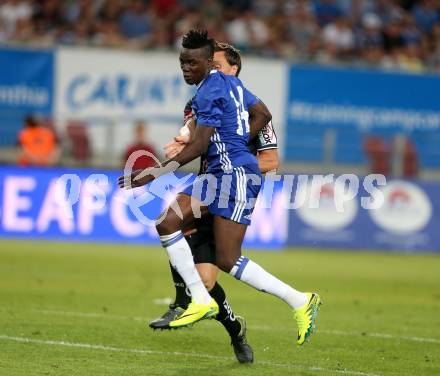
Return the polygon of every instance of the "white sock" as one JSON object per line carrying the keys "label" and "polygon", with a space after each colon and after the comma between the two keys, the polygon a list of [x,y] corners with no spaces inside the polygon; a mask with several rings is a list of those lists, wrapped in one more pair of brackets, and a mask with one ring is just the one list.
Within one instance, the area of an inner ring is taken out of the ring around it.
{"label": "white sock", "polygon": [[307,301],[307,295],[304,293],[296,290],[278,279],[269,273],[256,263],[243,256],[241,256],[229,273],[235,277],[235,278],[244,282],[260,291],[269,293],[285,301],[290,306],[293,308],[298,308],[304,305]]}
{"label": "white sock", "polygon": [[160,236],[160,239],[169,256],[170,261],[173,267],[178,271],[191,293],[192,297],[197,304],[206,304],[210,302],[211,298],[205,287],[195,266],[191,250],[181,231],[179,231],[169,235]]}

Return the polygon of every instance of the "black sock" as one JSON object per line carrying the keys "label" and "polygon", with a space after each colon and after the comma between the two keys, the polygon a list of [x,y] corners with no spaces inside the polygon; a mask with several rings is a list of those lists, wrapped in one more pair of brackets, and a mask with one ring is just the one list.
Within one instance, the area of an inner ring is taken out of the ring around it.
{"label": "black sock", "polygon": [[225,293],[222,287],[217,282],[209,292],[212,297],[217,303],[219,307],[219,312],[217,316],[216,315],[216,320],[220,322],[225,328],[231,337],[235,337],[239,335],[241,329],[241,325],[239,321],[235,319],[232,309],[227,301]]}
{"label": "black sock", "polygon": [[175,301],[174,304],[185,309],[186,309],[188,305],[191,301],[191,298],[187,292],[186,285],[184,281],[180,275],[174,267],[170,264],[171,271],[176,293]]}

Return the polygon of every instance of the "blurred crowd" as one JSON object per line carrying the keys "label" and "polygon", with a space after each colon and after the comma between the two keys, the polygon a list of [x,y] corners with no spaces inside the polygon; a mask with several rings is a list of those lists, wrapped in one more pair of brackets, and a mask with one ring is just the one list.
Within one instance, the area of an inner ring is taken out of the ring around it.
{"label": "blurred crowd", "polygon": [[324,64],[351,64],[417,72],[428,70],[440,72],[440,0],[401,1],[397,0],[26,0],[0,0],[0,43],[22,43],[42,46],[69,45],[111,47],[129,49],[173,49],[179,46],[182,35],[191,28],[206,28],[216,40],[228,41],[246,53],[269,57],[278,57],[300,61],[308,61]]}

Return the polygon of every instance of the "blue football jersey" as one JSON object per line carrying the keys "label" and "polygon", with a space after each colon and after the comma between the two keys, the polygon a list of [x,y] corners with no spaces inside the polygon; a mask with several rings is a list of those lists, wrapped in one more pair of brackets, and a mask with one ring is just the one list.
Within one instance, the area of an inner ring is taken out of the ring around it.
{"label": "blue football jersey", "polygon": [[221,171],[230,173],[236,167],[253,164],[257,164],[256,158],[250,151],[248,145],[250,128],[248,109],[260,100],[246,89],[237,77],[226,75],[213,69],[198,87],[196,94],[192,101],[192,106],[197,125],[209,126],[215,128],[214,133],[211,138],[206,157],[208,165],[207,173]]}

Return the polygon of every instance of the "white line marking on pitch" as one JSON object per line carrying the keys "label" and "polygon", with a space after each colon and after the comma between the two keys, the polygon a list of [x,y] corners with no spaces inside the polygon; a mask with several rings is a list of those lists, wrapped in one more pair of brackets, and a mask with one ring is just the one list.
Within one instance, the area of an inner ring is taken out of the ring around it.
{"label": "white line marking on pitch", "polygon": [[121,316],[103,313],[91,312],[75,312],[71,311],[49,310],[44,310],[34,309],[33,312],[49,315],[61,315],[81,317],[90,318],[104,318],[118,320],[129,320],[145,322],[149,319],[145,317],[133,316],[134,317],[128,316]]}
{"label": "white line marking on pitch", "polygon": [[[141,349],[120,348],[111,346],[71,342],[65,341],[47,340],[33,339],[31,338],[0,335],[0,340],[10,341],[33,344],[55,346],[60,346],[93,350],[98,350],[116,352],[124,352],[148,355],[156,355],[179,356],[203,358],[228,361],[235,360],[231,357],[226,357],[207,354],[187,352],[160,351]],[[358,376],[380,376],[376,374],[362,372],[344,369],[344,370],[333,369],[318,367],[312,367],[283,363],[278,363],[267,361],[258,361],[256,364],[266,365],[274,367],[287,368],[316,372],[334,373]]]}
{"label": "white line marking on pitch", "polygon": [[[424,337],[404,336],[381,333],[367,332],[364,334],[356,332],[348,332],[336,330],[321,330],[317,329],[317,332],[324,334],[359,337],[372,337],[385,339],[404,340],[425,343],[429,343],[440,344],[440,339]],[[53,310],[34,310],[35,312],[52,315],[62,315],[82,317],[86,317],[103,318],[119,320],[131,320],[145,322],[152,320],[149,318],[136,316],[132,317],[128,316],[120,316],[102,313],[87,312],[77,312]],[[276,331],[281,329],[263,325],[248,325],[249,329],[265,331],[267,330]]]}
{"label": "white line marking on pitch", "polygon": [[338,335],[349,336],[357,336],[374,337],[388,339],[398,339],[419,342],[433,343],[440,344],[440,339],[431,338],[423,337],[401,336],[397,336],[389,334],[383,333],[366,332],[365,334],[358,333],[354,332],[347,332],[336,330],[320,330],[319,332],[321,333]]}

